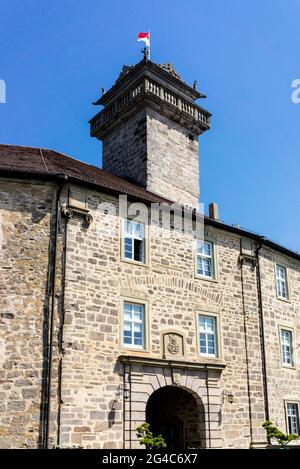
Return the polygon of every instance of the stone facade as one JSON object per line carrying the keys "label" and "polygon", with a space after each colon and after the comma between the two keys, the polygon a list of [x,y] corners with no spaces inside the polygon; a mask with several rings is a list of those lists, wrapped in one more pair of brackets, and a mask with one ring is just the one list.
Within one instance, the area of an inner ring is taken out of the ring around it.
{"label": "stone facade", "polygon": [[43,397],[44,365],[46,344],[47,324],[50,307],[50,278],[52,242],[52,208],[54,191],[52,186],[37,181],[7,180],[1,178],[0,189],[0,319],[1,348],[0,357],[1,390],[0,448],[30,448],[39,446],[41,431],[41,409]]}
{"label": "stone facade", "polygon": [[199,197],[199,179],[198,140],[196,135],[169,120],[155,111],[149,109],[141,111],[132,118],[124,122],[110,133],[103,141],[103,167],[112,173],[141,185],[150,191],[161,195],[175,202],[192,207],[196,207]]}
{"label": "stone facade", "polygon": [[146,111],[143,110],[138,113],[129,121],[125,121],[116,129],[109,133],[103,142],[102,159],[104,168],[120,177],[131,180],[145,187],[147,186],[147,173],[146,169],[147,155],[147,118]]}
{"label": "stone facade", "polygon": [[[204,237],[213,247],[215,277],[206,279],[196,274],[196,243],[192,230],[182,231],[147,220],[144,263],[124,259],[123,217],[118,196],[120,179],[106,188],[73,175],[73,181],[47,173],[31,179],[0,175],[0,397],[0,448],[72,447],[95,448],[139,448],[135,428],[148,419],[155,426],[162,424],[153,417],[161,415],[168,399],[169,407],[165,413],[169,434],[181,434],[182,445],[192,448],[248,448],[266,444],[262,423],[268,417],[287,432],[286,402],[300,403],[299,347],[300,257],[254,235],[210,219],[205,220]],[[198,136],[209,128],[209,113],[193,103],[201,94],[147,60],[127,71],[100,101],[105,107],[91,122],[91,133],[103,141],[103,158],[106,169],[167,198],[194,207],[198,198]],[[123,309],[125,301],[143,304],[145,315],[143,350],[123,346]],[[200,354],[198,314],[212,315],[216,320],[217,353],[215,358]],[[294,342],[294,364],[288,367],[282,365],[279,336],[280,326],[292,330]],[[289,283],[289,301],[279,300],[276,294],[275,263],[286,266]],[[131,185],[127,192],[128,200],[136,202]],[[149,207],[140,204],[134,208],[146,213]]]}
{"label": "stone facade", "polygon": [[[120,237],[120,222],[117,197],[87,189],[88,207],[94,219],[87,229],[79,213],[69,220],[61,218],[59,249],[66,257],[59,255],[59,265],[65,270],[63,291],[58,284],[56,295],[54,357],[50,446],[100,448],[136,447],[135,427],[145,420],[148,400],[155,391],[165,386],[178,386],[191,394],[205,411],[202,447],[249,447],[251,443],[264,442],[264,435],[261,425],[265,418],[261,349],[261,335],[256,280],[257,272],[251,259],[239,262],[241,237],[223,230],[207,227],[206,236],[216,242],[218,274],[215,282],[194,278],[194,240],[190,235],[173,232],[163,238],[159,227],[152,226],[148,246],[150,255],[148,265],[139,265],[121,260]],[[2,180],[1,193],[1,324],[2,339],[1,346],[1,443],[2,447],[37,447],[40,441],[43,374],[43,336],[47,299],[47,283],[53,220],[53,200],[57,189],[55,185],[7,180]],[[270,416],[281,428],[286,428],[284,400],[299,401],[299,370],[296,357],[299,352],[298,287],[300,279],[299,262],[268,248],[262,248],[261,259]],[[149,348],[145,351],[126,350],[120,345],[121,302],[126,297],[148,303],[149,319]],[[203,360],[198,353],[196,313],[201,311],[219,314],[221,358]],[[289,369],[281,367],[278,328],[281,324],[295,329],[295,368]],[[276,296],[274,265],[275,260],[288,266],[292,302],[279,301]],[[162,335],[171,331],[184,337],[184,356],[165,360]],[[123,397],[124,378],[131,398]],[[105,212],[109,203],[116,208],[115,214]],[[231,404],[225,396],[230,390],[235,397]],[[67,201],[65,188],[60,199],[62,204]]]}

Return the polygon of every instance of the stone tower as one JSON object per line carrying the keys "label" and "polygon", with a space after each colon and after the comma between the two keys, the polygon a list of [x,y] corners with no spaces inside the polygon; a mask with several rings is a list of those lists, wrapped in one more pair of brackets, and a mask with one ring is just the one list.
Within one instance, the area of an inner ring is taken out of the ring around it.
{"label": "stone tower", "polygon": [[131,67],[125,66],[116,82],[95,104],[105,107],[90,121],[92,135],[103,142],[103,168],[114,174],[178,203],[194,208],[199,199],[198,136],[210,128],[210,113],[195,103],[196,99],[205,97],[194,88],[183,82],[171,64],[158,65],[148,60],[146,53],[144,59],[136,65]]}

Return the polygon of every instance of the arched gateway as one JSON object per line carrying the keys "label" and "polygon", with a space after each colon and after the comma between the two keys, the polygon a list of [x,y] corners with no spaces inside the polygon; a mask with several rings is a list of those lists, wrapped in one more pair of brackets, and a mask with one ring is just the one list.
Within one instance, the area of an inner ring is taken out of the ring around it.
{"label": "arched gateway", "polygon": [[146,407],[146,420],[150,425],[150,429],[155,435],[162,434],[167,444],[167,449],[176,451],[190,448],[199,449],[205,447],[205,413],[202,401],[194,397],[193,393],[186,390],[180,387],[172,386],[165,386],[155,391],[149,398]]}
{"label": "arched gateway", "polygon": [[153,433],[162,433],[168,443],[168,449],[179,450],[193,448],[222,448],[222,427],[221,408],[222,404],[220,384],[221,373],[224,366],[219,362],[211,365],[181,361],[165,360],[132,356],[121,356],[119,361],[123,364],[124,382],[123,414],[124,432],[124,448],[140,448],[135,429],[144,422],[148,422]]}

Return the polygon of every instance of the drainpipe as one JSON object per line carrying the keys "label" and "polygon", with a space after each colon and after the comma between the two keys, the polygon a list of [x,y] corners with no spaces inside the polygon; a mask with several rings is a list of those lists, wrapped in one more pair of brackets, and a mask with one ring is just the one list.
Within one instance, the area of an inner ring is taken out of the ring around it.
{"label": "drainpipe", "polygon": [[265,416],[265,420],[270,420],[269,407],[268,386],[267,375],[266,352],[265,344],[264,323],[263,299],[262,294],[261,274],[260,263],[260,258],[259,254],[261,249],[263,246],[265,239],[264,237],[261,237],[260,243],[256,251],[256,256],[257,264],[256,262],[257,274],[257,287],[258,293],[259,311],[260,321],[261,343],[262,365],[263,386],[264,390]]}
{"label": "drainpipe", "polygon": [[131,363],[130,361],[129,368],[129,408],[129,412],[130,420],[129,424],[130,436],[129,441],[130,445],[129,448],[132,449],[132,379],[131,381],[132,367]]}
{"label": "drainpipe", "polygon": [[48,450],[49,444],[49,430],[50,424],[51,402],[52,367],[53,355],[54,320],[55,307],[56,287],[57,254],[58,247],[58,243],[60,206],[60,199],[61,193],[66,181],[68,180],[68,175],[58,175],[59,180],[60,180],[58,189],[56,195],[55,224],[54,248],[53,259],[52,282],[52,296],[51,303],[50,326],[50,334],[48,346],[48,361],[46,381],[47,382],[46,391],[46,403],[45,412],[46,416],[45,421],[45,429],[43,441],[43,448]]}
{"label": "drainpipe", "polygon": [[123,449],[127,449],[125,448],[126,444],[125,441],[126,433],[125,429],[126,421],[126,400],[124,394],[125,394],[126,382],[126,366],[124,362],[123,363],[123,389],[122,393],[123,403]]}
{"label": "drainpipe", "polygon": [[209,366],[205,365],[206,375],[206,385],[207,403],[207,414],[208,432],[208,438],[209,448],[211,448],[211,426],[210,417],[211,419],[210,412],[210,399],[209,392],[208,373],[208,367]]}
{"label": "drainpipe", "polygon": [[243,273],[244,260],[242,254],[242,244],[240,247],[240,258],[239,258],[241,273],[241,288],[242,298],[243,320],[244,338],[245,344],[246,366],[246,380],[247,384],[248,404],[249,421],[250,433],[250,447],[253,441],[253,427],[252,416],[251,393],[250,381],[249,364],[248,342],[247,331],[247,314],[245,304],[244,280],[244,271]]}

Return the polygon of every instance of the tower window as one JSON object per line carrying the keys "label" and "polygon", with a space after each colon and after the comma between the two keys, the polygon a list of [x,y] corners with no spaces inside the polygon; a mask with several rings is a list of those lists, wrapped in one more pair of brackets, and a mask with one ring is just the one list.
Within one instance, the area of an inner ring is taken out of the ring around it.
{"label": "tower window", "polygon": [[124,247],[124,259],[144,263],[145,261],[145,224],[131,220],[124,220],[124,241],[123,239]]}

